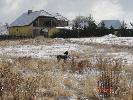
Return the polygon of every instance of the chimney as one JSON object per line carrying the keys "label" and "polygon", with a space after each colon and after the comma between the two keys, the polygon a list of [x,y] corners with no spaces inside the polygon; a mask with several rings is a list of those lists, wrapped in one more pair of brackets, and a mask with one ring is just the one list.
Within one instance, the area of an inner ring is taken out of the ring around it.
{"label": "chimney", "polygon": [[28,10],[28,14],[32,13],[32,10]]}

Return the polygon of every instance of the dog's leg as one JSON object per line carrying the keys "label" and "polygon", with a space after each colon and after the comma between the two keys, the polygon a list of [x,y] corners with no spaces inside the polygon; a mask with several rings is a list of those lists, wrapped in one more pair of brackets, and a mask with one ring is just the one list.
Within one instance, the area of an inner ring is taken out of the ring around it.
{"label": "dog's leg", "polygon": [[57,61],[60,62],[61,58],[60,56],[57,56]]}
{"label": "dog's leg", "polygon": [[61,60],[61,58],[59,58],[58,61],[59,63]]}
{"label": "dog's leg", "polygon": [[65,55],[63,59],[64,59],[64,63],[66,63],[68,57]]}
{"label": "dog's leg", "polygon": [[66,63],[66,59],[64,59],[64,63]]}

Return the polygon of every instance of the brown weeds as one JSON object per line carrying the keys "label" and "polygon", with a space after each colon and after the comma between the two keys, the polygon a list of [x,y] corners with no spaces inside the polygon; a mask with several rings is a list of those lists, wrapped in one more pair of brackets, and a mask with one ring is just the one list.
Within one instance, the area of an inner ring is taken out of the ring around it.
{"label": "brown weeds", "polygon": [[[57,63],[56,61],[52,60],[45,60],[35,59],[28,57],[23,57],[15,60],[11,63],[5,59],[1,60],[0,63],[0,73],[1,71],[0,78],[0,97],[4,100],[37,100],[39,99],[54,100],[61,96],[68,96],[66,97],[75,96],[80,98],[83,97],[88,97],[86,98],[98,96],[97,95],[97,88],[101,86],[99,84],[98,86],[98,81],[107,83],[109,82],[108,86],[112,86],[112,91],[114,91],[110,94],[110,98],[117,98],[117,100],[122,100],[122,98],[127,99],[129,95],[129,100],[131,100],[133,92],[132,91],[132,87],[129,87],[128,81],[132,78],[125,74],[123,74],[123,71],[127,72],[126,73],[130,72],[131,74],[132,70],[124,68],[127,66],[123,66],[121,59],[117,60],[108,58],[103,58],[101,57],[97,58],[97,62],[94,66],[90,61],[86,59],[81,59],[70,61],[65,62],[67,63],[60,62],[62,63]],[[93,75],[85,74],[83,70],[88,68],[91,68],[92,70],[96,70],[100,73],[99,74]],[[81,70],[83,72],[81,73],[76,74],[80,76],[82,77],[78,80],[76,75],[75,77],[75,74],[77,70]],[[79,62],[81,66],[78,66]],[[29,74],[31,75],[27,75],[27,73]]]}

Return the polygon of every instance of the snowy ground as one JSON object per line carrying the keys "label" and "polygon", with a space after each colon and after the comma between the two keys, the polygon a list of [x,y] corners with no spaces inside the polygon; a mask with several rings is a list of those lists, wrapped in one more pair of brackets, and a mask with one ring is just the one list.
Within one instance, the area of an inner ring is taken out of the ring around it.
{"label": "snowy ground", "polygon": [[[70,39],[69,42],[74,43],[76,43],[84,45],[93,47],[93,50],[96,52],[93,52],[94,55],[101,54],[112,57],[113,58],[125,60],[123,61],[128,64],[133,64],[133,50],[132,52],[133,48],[133,37],[117,37],[113,35],[109,34],[111,35],[103,36],[104,37],[89,38],[83,38],[77,39],[79,38],[74,39]],[[96,45],[99,44],[98,48],[94,45]],[[117,47],[118,45],[119,49]],[[99,45],[101,44],[102,46]]]}
{"label": "snowy ground", "polygon": [[79,45],[75,44],[55,44],[50,46],[46,45],[41,45],[37,46],[33,45],[20,45],[12,46],[0,47],[0,55],[6,56],[9,57],[22,57],[27,56],[27,57],[31,56],[33,58],[42,58],[47,59],[45,58],[50,58],[56,55],[63,54],[65,50],[66,51],[75,51],[80,52],[81,48]]}
{"label": "snowy ground", "polygon": [[[60,42],[54,43],[54,44],[50,42],[51,44],[44,43],[39,44],[39,42],[37,45],[26,43],[28,42],[20,41],[24,43],[23,45],[15,44],[13,43],[17,41],[13,41],[10,45],[0,46],[0,56],[3,57],[10,57],[8,58],[17,57],[23,57],[27,56],[27,57],[31,56],[33,58],[42,58],[43,60],[41,61],[45,61],[44,59],[51,59],[52,58],[56,56],[54,55],[63,54],[65,50],[66,51],[73,51],[77,53],[78,51],[79,55],[79,57],[87,58],[88,56],[92,55],[92,58],[96,56],[101,55],[108,56],[112,58],[118,58],[122,59],[128,64],[133,64],[133,52],[131,48],[127,48],[132,46],[133,38],[120,38],[111,35],[97,38],[90,38],[70,39],[69,41],[64,39],[55,39],[58,41],[62,41]],[[63,65],[53,60],[49,60],[48,63],[39,63],[36,59],[32,59],[34,60],[27,60],[28,63],[22,64],[24,63],[20,61],[20,66],[17,64],[13,67],[15,71],[16,70],[20,73],[25,77],[41,77],[45,79],[44,75],[45,76],[49,76],[52,80],[57,80],[52,82],[54,85],[49,85],[52,89],[55,84],[54,82],[61,88],[61,92],[64,90],[70,91],[74,91],[75,92],[70,92],[72,97],[67,96],[72,100],[78,100],[74,98],[77,94],[77,90],[81,90],[78,94],[85,89],[91,90],[90,92],[94,92],[96,88],[95,87],[94,89],[97,77],[99,75],[99,71],[95,69],[91,69],[85,70],[83,74],[77,73],[79,72],[71,73],[71,70],[68,70],[62,71],[62,67],[66,66],[69,67],[67,65]],[[108,46],[109,44],[124,46],[124,48],[119,48],[113,47],[115,48]],[[45,92],[46,89],[42,88],[39,87],[39,91],[38,91],[40,94]],[[97,45],[97,43],[100,44],[105,44],[105,46]],[[95,63],[95,58],[91,61]],[[85,81],[88,85],[84,86]],[[125,76],[125,72],[121,73]],[[34,64],[35,66],[28,66]],[[41,68],[37,66],[40,64]],[[92,45],[88,43],[93,43],[93,45]],[[17,68],[16,69],[16,65],[19,67]],[[32,62],[33,64],[28,64]],[[47,81],[49,83],[52,81]],[[31,40],[27,40],[25,41],[29,41]],[[126,42],[121,42],[124,41]],[[90,85],[89,89],[88,88]],[[91,99],[94,100],[96,99]]]}
{"label": "snowy ground", "polygon": [[[133,38],[131,37],[126,38],[124,37],[117,37],[113,35],[107,35],[107,36],[95,38],[87,38],[73,39],[69,39],[69,41],[64,39],[55,39],[58,41],[63,41],[61,42],[49,45],[45,44],[37,45],[32,44],[16,45],[4,46],[0,46],[0,54],[1,56],[10,57],[25,57],[25,56],[29,57],[29,56],[33,58],[41,58],[45,59],[50,58],[50,59],[54,57],[55,57],[55,55],[63,54],[65,50],[66,51],[72,51],[81,53],[86,55],[87,56],[93,55],[94,56],[101,55],[110,56],[110,57],[124,60],[125,63],[129,64],[133,64],[133,47],[132,49],[133,43]],[[113,46],[117,46],[118,45],[122,47],[118,48],[114,47],[109,47],[110,44],[113,44]],[[105,44],[104,47],[99,45],[94,45],[97,44]],[[130,48],[130,49],[128,48],[129,46]]]}
{"label": "snowy ground", "polygon": [[78,38],[73,39],[69,39],[73,42],[79,42],[84,44],[85,43],[93,43],[108,44],[116,45],[125,46],[133,46],[133,37],[117,37],[113,35],[110,34],[110,35],[105,36],[101,37],[87,38],[82,38],[78,39]]}

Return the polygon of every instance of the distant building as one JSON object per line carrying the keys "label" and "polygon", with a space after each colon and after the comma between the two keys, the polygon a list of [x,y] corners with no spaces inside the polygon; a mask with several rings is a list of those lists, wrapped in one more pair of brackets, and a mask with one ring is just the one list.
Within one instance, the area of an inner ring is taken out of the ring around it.
{"label": "distant building", "polygon": [[68,24],[69,20],[63,16],[58,13],[54,13],[56,14],[53,14],[56,19],[58,20],[59,24],[61,27],[68,26]]}
{"label": "distant building", "polygon": [[122,25],[120,21],[118,20],[102,20],[98,25],[98,27],[101,27],[104,22],[105,27],[109,29],[112,27],[115,29],[120,29]]}
{"label": "distant building", "polygon": [[48,33],[48,29],[49,30],[54,27],[61,27],[68,26],[68,19],[57,13],[56,14],[52,14],[48,12],[43,10],[39,11],[34,11],[34,12],[31,10],[27,10],[29,11],[23,14],[12,23],[11,24],[9,27],[9,33],[10,35],[21,36],[36,36],[42,34]]}

